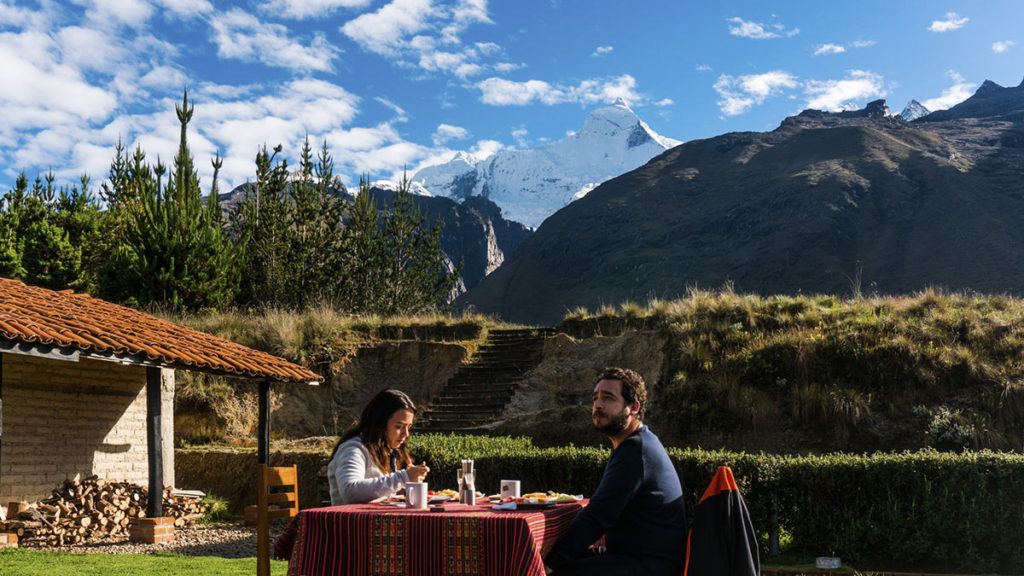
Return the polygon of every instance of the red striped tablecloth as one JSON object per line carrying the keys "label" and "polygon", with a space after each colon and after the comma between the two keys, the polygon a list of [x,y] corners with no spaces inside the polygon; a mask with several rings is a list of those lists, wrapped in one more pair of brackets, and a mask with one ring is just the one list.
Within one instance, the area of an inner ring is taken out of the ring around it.
{"label": "red striped tablecloth", "polygon": [[489,506],[471,506],[447,504],[444,512],[407,510],[378,504],[353,505],[302,510],[296,520],[297,531],[288,569],[289,576],[357,575],[362,576],[544,576],[542,558],[571,523],[585,501],[539,510],[507,512],[492,512]]}

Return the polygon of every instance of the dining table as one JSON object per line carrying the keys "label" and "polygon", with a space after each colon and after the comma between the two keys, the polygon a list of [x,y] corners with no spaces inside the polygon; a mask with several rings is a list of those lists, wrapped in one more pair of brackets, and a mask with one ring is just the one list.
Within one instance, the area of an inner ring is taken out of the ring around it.
{"label": "dining table", "polygon": [[448,502],[426,509],[410,509],[399,503],[374,503],[313,508],[300,511],[274,545],[279,556],[289,556],[288,576],[541,576],[545,574],[543,557],[566,530],[587,500],[545,506],[521,506],[514,510],[498,510],[490,502],[471,505]]}

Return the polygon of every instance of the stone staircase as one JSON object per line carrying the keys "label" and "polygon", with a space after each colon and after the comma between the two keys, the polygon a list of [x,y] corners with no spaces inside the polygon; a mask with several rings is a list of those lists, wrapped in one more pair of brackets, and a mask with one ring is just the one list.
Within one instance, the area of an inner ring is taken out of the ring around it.
{"label": "stone staircase", "polygon": [[538,365],[542,357],[544,339],[555,332],[551,328],[528,329],[491,330],[485,342],[476,352],[469,363],[463,365],[417,418],[417,431],[437,433],[467,432],[493,421],[500,416],[506,406],[512,399],[524,374]]}

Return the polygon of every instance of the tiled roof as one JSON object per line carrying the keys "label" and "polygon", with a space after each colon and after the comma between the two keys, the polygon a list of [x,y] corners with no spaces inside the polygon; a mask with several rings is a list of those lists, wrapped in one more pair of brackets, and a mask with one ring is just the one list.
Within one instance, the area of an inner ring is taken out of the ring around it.
{"label": "tiled roof", "polygon": [[77,350],[86,355],[147,362],[180,369],[194,370],[285,382],[309,382],[322,380],[319,376],[305,368],[272,355],[262,352],[128,308],[85,295],[30,286],[15,280],[0,278],[0,338],[27,344]]}

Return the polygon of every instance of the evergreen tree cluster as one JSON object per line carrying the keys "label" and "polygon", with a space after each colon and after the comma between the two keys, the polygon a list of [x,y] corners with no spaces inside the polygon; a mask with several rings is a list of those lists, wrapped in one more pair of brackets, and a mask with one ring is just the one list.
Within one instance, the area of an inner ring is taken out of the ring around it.
{"label": "evergreen tree cluster", "polygon": [[153,166],[140,147],[129,155],[119,142],[108,176],[98,198],[89,192],[89,179],[84,175],[79,186],[56,189],[52,173],[30,185],[24,173],[0,200],[0,275],[53,289],[71,289],[139,307],[154,307],[177,312],[270,307],[301,309],[323,304],[354,313],[400,314],[424,312],[446,307],[460,271],[448,264],[440,245],[441,223],[431,225],[413,203],[407,180],[403,181],[390,210],[375,204],[365,177],[353,201],[334,177],[333,160],[325,143],[315,156],[307,138],[301,151],[298,171],[291,173],[286,161],[279,158],[282,146],[257,151],[255,180],[246,186],[242,200],[226,212],[221,208],[217,180],[222,159],[213,158],[213,180],[205,201],[186,137],[194,109],[186,92],[176,110],[181,130],[178,151],[169,170],[158,158]]}

